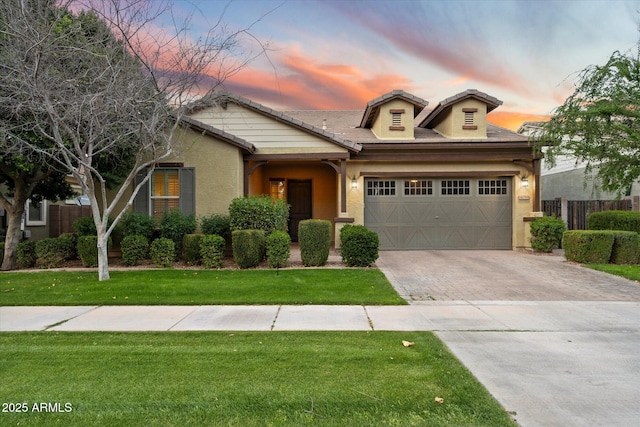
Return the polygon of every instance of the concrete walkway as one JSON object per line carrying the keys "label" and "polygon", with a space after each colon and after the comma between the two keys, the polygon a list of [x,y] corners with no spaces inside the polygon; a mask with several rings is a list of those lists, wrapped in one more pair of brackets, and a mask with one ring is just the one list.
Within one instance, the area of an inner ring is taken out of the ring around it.
{"label": "concrete walkway", "polygon": [[0,307],[0,331],[152,331],[221,330],[226,331],[355,330],[434,331],[522,426],[640,426],[640,284],[593,271],[565,262],[562,257],[541,256],[505,251],[459,251],[433,252],[382,252],[378,264],[396,288],[412,304],[408,306],[96,306],[74,307]]}

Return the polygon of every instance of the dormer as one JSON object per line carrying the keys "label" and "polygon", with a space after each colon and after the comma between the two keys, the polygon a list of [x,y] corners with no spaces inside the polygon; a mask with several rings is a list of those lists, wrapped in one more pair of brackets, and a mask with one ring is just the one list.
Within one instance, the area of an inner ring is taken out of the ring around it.
{"label": "dormer", "polygon": [[401,90],[394,90],[373,100],[368,103],[360,124],[360,128],[366,128],[370,129],[378,139],[387,140],[414,140],[414,119],[424,108],[429,102]]}
{"label": "dormer", "polygon": [[483,139],[487,138],[487,126],[486,115],[503,103],[502,101],[474,89],[470,89],[446,99],[438,104],[434,110],[426,116],[418,126],[420,127],[431,129],[448,138],[467,139]]}

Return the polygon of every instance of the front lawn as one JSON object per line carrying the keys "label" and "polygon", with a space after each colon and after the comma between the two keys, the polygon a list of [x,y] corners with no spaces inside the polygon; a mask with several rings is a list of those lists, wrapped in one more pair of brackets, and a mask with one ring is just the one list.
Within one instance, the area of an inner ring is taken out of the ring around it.
{"label": "front lawn", "polygon": [[636,281],[640,281],[640,265],[626,265],[604,264],[588,264],[587,267],[597,270],[620,276]]}
{"label": "front lawn", "polygon": [[406,303],[395,291],[382,272],[374,269],[285,269],[276,274],[276,270],[152,270],[112,271],[110,280],[99,283],[96,272],[47,272],[4,273],[0,275],[0,306],[37,305],[216,305],[220,304],[239,305],[284,304],[375,305],[401,305]]}
{"label": "front lawn", "polygon": [[[0,399],[8,411],[0,414],[1,425],[60,426],[292,426],[516,426],[507,413],[434,335],[428,332],[281,332],[219,333],[215,332],[157,333],[0,333]],[[416,345],[406,348],[401,340],[413,341]],[[17,413],[16,408],[27,411]]]}

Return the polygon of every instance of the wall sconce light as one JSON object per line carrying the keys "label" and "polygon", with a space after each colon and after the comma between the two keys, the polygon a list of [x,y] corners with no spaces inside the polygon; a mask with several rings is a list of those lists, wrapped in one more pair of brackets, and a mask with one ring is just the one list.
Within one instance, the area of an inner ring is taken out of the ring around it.
{"label": "wall sconce light", "polygon": [[351,184],[351,188],[353,189],[357,189],[358,187],[358,182],[357,178],[353,177],[355,178],[352,178]]}
{"label": "wall sconce light", "polygon": [[521,175],[520,180],[521,178],[521,183],[523,187],[528,187],[529,183],[528,181],[528,177],[525,173],[525,175]]}

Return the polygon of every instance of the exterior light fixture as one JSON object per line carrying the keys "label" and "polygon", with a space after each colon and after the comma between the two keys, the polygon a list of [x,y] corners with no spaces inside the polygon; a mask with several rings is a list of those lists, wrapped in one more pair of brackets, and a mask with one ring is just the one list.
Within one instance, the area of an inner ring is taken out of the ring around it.
{"label": "exterior light fixture", "polygon": [[528,187],[529,183],[528,180],[528,176],[526,174],[521,176],[521,183],[523,187]]}
{"label": "exterior light fixture", "polygon": [[351,188],[353,189],[357,189],[358,187],[358,180],[354,177],[352,180],[351,184]]}

